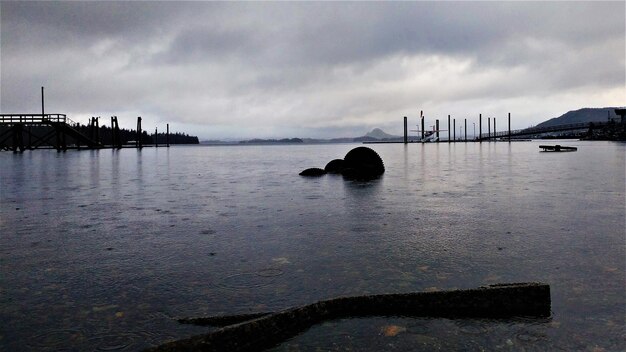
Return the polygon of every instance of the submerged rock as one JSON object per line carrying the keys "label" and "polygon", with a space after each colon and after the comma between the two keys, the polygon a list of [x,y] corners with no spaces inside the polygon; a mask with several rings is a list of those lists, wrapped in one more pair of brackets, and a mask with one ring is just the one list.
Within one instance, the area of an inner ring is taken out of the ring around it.
{"label": "submerged rock", "polygon": [[385,170],[383,161],[375,151],[367,147],[358,147],[349,151],[343,159],[336,159],[332,160],[326,165],[324,169],[316,168],[310,168],[303,171],[298,175],[305,176],[321,176],[327,173],[333,173],[342,174],[346,179],[368,180],[376,178],[383,174]]}
{"label": "submerged rock", "polygon": [[322,176],[326,174],[326,171],[322,169],[318,168],[308,168],[299,173],[299,175],[304,176],[308,176],[313,177]]}
{"label": "submerged rock", "polygon": [[342,159],[335,159],[331,161],[325,166],[324,170],[328,173],[340,173],[343,171],[344,165],[344,160]]}
{"label": "submerged rock", "polygon": [[385,170],[383,161],[375,151],[367,147],[357,147],[348,152],[344,158],[344,168],[342,173],[346,178],[355,179],[372,179],[378,177],[383,174]]}

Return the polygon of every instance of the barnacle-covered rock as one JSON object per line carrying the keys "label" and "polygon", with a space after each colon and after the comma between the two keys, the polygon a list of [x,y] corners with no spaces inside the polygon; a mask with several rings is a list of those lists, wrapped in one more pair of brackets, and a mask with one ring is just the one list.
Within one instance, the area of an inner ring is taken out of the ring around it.
{"label": "barnacle-covered rock", "polygon": [[383,174],[385,170],[384,163],[378,154],[373,150],[367,147],[357,147],[348,152],[344,158],[344,167],[342,173],[343,176],[350,179],[371,179],[376,178]]}
{"label": "barnacle-covered rock", "polygon": [[335,159],[331,161],[325,166],[324,170],[328,173],[340,173],[343,171],[344,165],[344,160],[342,159]]}

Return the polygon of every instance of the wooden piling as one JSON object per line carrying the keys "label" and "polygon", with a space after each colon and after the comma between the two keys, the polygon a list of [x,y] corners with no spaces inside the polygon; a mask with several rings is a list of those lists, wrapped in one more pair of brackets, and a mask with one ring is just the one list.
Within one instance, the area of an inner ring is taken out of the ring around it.
{"label": "wooden piling", "polygon": [[13,153],[17,153],[19,148],[19,152],[23,152],[24,148],[23,143],[23,125],[20,123],[16,124],[12,127],[13,131],[12,140]]}
{"label": "wooden piling", "polygon": [[491,141],[491,118],[488,118],[488,137],[487,135],[488,141]]}
{"label": "wooden piling", "polygon": [[137,117],[137,135],[136,146],[141,149],[143,147],[142,142],[142,131],[141,122],[142,118],[141,117]]}
{"label": "wooden piling", "polygon": [[170,123],[166,124],[166,145],[169,149],[170,146],[169,139],[169,124]]}
{"label": "wooden piling", "polygon": [[118,119],[117,116],[112,116],[111,119],[111,129],[112,143],[112,147],[116,147],[117,149],[121,149],[122,147],[121,134],[119,127]]}
{"label": "wooden piling", "polygon": [[508,116],[508,141],[511,142],[511,115],[509,111]]}
{"label": "wooden piling", "polygon": [[436,128],[435,126],[436,134],[436,140],[437,138],[436,142],[437,142],[441,141],[439,139],[440,136],[439,133],[439,119],[436,119]]}
{"label": "wooden piling", "polygon": [[493,131],[494,141],[497,136],[496,129],[496,119],[494,116],[493,121]]}
{"label": "wooden piling", "polygon": [[456,143],[456,119],[453,119],[453,139]]}
{"label": "wooden piling", "polygon": [[467,142],[467,119],[464,119],[464,129],[465,133],[464,138],[464,142]]}
{"label": "wooden piling", "polygon": [[451,136],[450,123],[450,118],[451,118],[449,114],[448,116],[448,143],[451,143],[452,142],[450,136]]}
{"label": "wooden piling", "polygon": [[482,142],[482,114],[479,114],[479,139],[478,137],[479,142]]}
{"label": "wooden piling", "polygon": [[424,120],[423,111],[420,111],[421,127],[421,139],[423,142],[425,135],[425,129],[424,131],[425,125]]}
{"label": "wooden piling", "polygon": [[407,118],[408,117],[404,116],[404,144],[407,144],[408,142],[408,135],[407,122]]}
{"label": "wooden piling", "polygon": [[110,117],[111,123],[111,146],[116,145],[115,137],[116,137],[114,132],[114,116],[112,116]]}
{"label": "wooden piling", "polygon": [[99,117],[93,117],[92,115],[90,122],[90,130],[89,128],[90,134],[90,139],[96,143],[96,145],[100,144],[99,131]]}

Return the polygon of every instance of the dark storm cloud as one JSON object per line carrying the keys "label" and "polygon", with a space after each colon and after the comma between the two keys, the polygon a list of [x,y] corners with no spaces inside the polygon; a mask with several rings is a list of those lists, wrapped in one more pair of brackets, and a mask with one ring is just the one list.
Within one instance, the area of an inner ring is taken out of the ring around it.
{"label": "dark storm cloud", "polygon": [[[21,28],[21,33],[8,33],[20,37],[24,36],[33,44],[51,46],[70,44],[61,42],[47,42],[55,35],[62,34],[68,36],[71,40],[81,42],[90,41],[105,37],[133,38],[138,40],[143,36],[157,32],[162,26],[175,19],[181,13],[180,8],[171,3],[161,2],[148,3],[123,1],[125,2],[105,1],[101,2],[81,1],[56,2],[52,1],[29,1],[25,2],[4,2],[2,19],[3,25],[9,28]],[[8,42],[9,46],[15,42]],[[18,44],[26,44],[25,41]]]}
{"label": "dark storm cloud", "polygon": [[1,2],[2,112],[30,111],[40,85],[50,86],[50,98],[63,111],[79,115],[102,114],[150,114],[159,119],[246,134],[262,132],[281,134],[277,126],[284,126],[285,131],[318,129],[322,134],[331,129],[366,129],[372,126],[395,126],[397,117],[427,108],[435,114],[511,109],[530,123],[565,111],[593,104],[610,105],[624,96],[624,3],[414,2],[267,3],[143,2]]}
{"label": "dark storm cloud", "polygon": [[[508,3],[469,3],[443,2],[439,3],[329,3],[267,4],[251,3],[239,4],[237,13],[231,9],[215,11],[224,15],[210,15],[206,22],[181,33],[175,38],[171,53],[188,51],[210,56],[216,53],[248,54],[253,58],[265,58],[267,63],[304,65],[302,64],[332,65],[366,61],[397,54],[452,54],[484,59],[488,62],[515,63],[524,62],[525,56],[536,53],[526,42],[529,38],[539,38],[544,41],[572,46],[582,46],[611,38],[623,38],[623,15],[609,6],[603,7],[581,4],[554,3],[544,4]],[[243,14],[250,17],[252,12],[255,17],[234,26],[232,21]]]}

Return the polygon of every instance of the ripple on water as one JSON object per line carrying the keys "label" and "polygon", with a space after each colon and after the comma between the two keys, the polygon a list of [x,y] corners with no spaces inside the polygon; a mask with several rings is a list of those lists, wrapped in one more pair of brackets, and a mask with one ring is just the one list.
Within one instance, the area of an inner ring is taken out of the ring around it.
{"label": "ripple on water", "polygon": [[259,276],[264,277],[274,277],[283,275],[284,272],[281,270],[282,269],[269,267],[270,268],[265,268],[260,270],[255,273]]}
{"label": "ripple on water", "polygon": [[456,324],[460,332],[464,334],[471,335],[481,335],[486,334],[489,330],[485,324],[481,322],[477,321],[465,320],[459,320]]}
{"label": "ripple on water", "polygon": [[516,339],[523,342],[528,343],[532,343],[547,339],[547,337],[545,333],[534,331],[528,330],[524,330],[516,334]]}
{"label": "ripple on water", "polygon": [[69,346],[74,346],[76,342],[84,338],[84,331],[77,329],[58,329],[54,330],[49,330],[32,337],[26,344],[29,350],[51,350],[58,351],[69,350]]}
{"label": "ripple on water", "polygon": [[129,346],[130,347],[138,341],[140,340],[139,336],[135,334],[131,333],[120,333],[116,334],[105,334],[94,337],[89,339],[90,345],[92,346],[96,346],[96,349],[100,351],[117,351],[130,350]]}
{"label": "ripple on water", "polygon": [[283,275],[283,270],[276,268],[265,268],[255,272],[247,272],[230,275],[223,278],[219,281],[218,286],[230,289],[244,289],[265,287],[273,284],[272,278]]}

